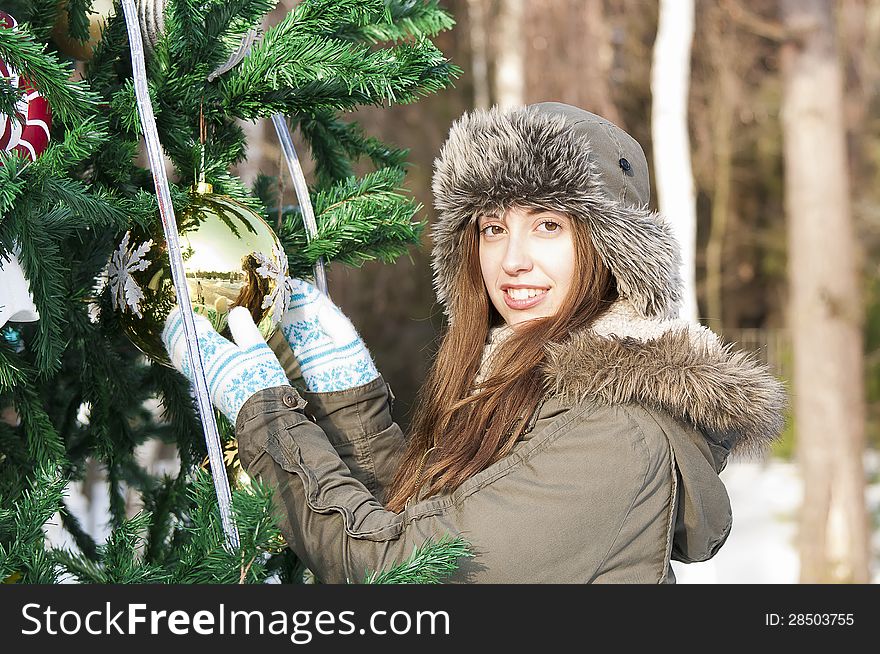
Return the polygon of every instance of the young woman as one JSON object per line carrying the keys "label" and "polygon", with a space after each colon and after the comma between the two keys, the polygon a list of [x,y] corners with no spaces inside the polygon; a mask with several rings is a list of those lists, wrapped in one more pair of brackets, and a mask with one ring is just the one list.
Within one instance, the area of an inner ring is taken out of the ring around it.
{"label": "young woman", "polygon": [[[689,562],[710,559],[726,540],[733,522],[728,496],[718,475],[731,452],[759,453],[782,427],[783,387],[758,363],[723,346],[709,330],[674,318],[680,293],[678,248],[667,224],[649,209],[648,165],[639,143],[607,120],[566,104],[544,103],[511,110],[475,111],[456,121],[436,163],[433,188],[439,217],[433,229],[435,286],[449,323],[426,384],[408,441],[391,418],[391,393],[348,319],[315,288],[299,280],[274,348],[285,368],[258,335],[245,309],[234,309],[230,317],[235,345],[198,322],[213,400],[236,424],[241,461],[247,472],[276,487],[277,517],[289,545],[322,582],[359,582],[367,570],[384,569],[402,560],[429,537],[462,535],[475,556],[463,560],[450,581],[475,583],[578,582],[674,583],[670,559]],[[173,361],[187,374],[179,314],[171,314],[164,337]]]}

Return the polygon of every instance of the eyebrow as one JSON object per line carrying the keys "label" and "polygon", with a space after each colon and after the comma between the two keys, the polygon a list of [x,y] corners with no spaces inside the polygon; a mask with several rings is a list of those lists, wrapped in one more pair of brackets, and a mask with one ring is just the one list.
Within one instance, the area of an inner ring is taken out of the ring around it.
{"label": "eyebrow", "polygon": [[[532,216],[544,213],[556,213],[557,215],[567,219],[569,217],[564,214],[560,214],[549,209],[534,207],[526,207],[526,213],[530,216]],[[477,217],[477,224],[484,220],[504,220],[503,216],[499,215],[496,213],[485,213]]]}

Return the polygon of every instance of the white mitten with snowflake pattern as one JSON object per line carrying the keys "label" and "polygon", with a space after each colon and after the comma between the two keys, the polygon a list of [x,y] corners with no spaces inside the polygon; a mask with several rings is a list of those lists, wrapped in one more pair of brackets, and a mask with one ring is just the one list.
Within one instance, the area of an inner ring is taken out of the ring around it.
{"label": "white mitten with snowflake pattern", "polygon": [[298,361],[306,388],[313,392],[331,392],[357,387],[378,378],[379,374],[366,347],[350,321],[332,301],[311,284],[295,278],[290,278],[292,292],[288,308],[281,321],[280,327]]}
{"label": "white mitten with snowflake pattern", "polygon": [[[228,322],[235,344],[221,336],[203,316],[194,314],[197,336],[203,360],[208,388],[213,404],[234,424],[241,408],[249,398],[260,390],[289,384],[286,374],[274,353],[268,346],[245,308],[236,306],[229,313]],[[176,369],[193,382],[194,377],[184,334],[182,314],[178,306],[168,315],[162,335],[163,342]]]}

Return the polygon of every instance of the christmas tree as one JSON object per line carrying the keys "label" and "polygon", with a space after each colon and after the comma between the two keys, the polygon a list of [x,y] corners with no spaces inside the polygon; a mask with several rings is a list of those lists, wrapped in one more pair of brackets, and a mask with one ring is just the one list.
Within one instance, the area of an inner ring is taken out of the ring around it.
{"label": "christmas tree", "polygon": [[[137,107],[126,25],[120,4],[97,0],[7,0],[0,18],[0,150],[0,260],[3,276],[19,270],[32,297],[32,316],[4,318],[0,363],[0,581],[48,584],[67,579],[96,583],[259,583],[273,575],[285,582],[299,582],[303,569],[284,543],[270,515],[271,490],[233,475],[232,507],[241,540],[236,548],[226,544],[214,489],[205,464],[206,446],[188,382],[173,370],[143,355],[124,332],[124,309],[151,310],[138,305],[140,287],[126,286],[119,272],[139,268],[138,253],[128,248],[128,234],[154,231],[160,221],[152,175],[142,156],[142,128]],[[149,92],[162,146],[172,168],[171,195],[176,215],[183,216],[201,199],[190,191],[199,182],[209,183],[217,197],[230,199],[267,220],[284,250],[291,277],[309,277],[318,260],[356,265],[373,258],[390,263],[418,242],[424,225],[413,218],[421,208],[401,191],[406,152],[380,142],[340,115],[361,106],[408,103],[449,86],[459,72],[429,40],[454,22],[433,0],[306,0],[262,34],[263,19],[276,3],[270,0],[138,0],[147,60]],[[276,180],[262,175],[251,189],[228,171],[247,157],[247,143],[239,121],[284,115],[307,143],[316,170],[311,194],[318,234],[307,234],[299,206],[278,206]],[[100,461],[109,481],[111,534],[103,544],[91,537],[65,505],[65,487],[84,476],[88,461]],[[440,539],[390,571],[364,571],[366,581],[436,581],[466,551],[461,541]],[[135,448],[152,439],[175,445],[180,456],[179,472],[161,477],[149,473],[136,461]],[[56,512],[77,546],[70,550],[47,548],[43,527]],[[123,489],[137,489],[145,510],[128,518]],[[218,414],[221,436],[234,453],[234,429]],[[375,170],[359,178],[353,174],[353,163],[368,158]],[[75,74],[75,59],[86,60],[82,75]]]}

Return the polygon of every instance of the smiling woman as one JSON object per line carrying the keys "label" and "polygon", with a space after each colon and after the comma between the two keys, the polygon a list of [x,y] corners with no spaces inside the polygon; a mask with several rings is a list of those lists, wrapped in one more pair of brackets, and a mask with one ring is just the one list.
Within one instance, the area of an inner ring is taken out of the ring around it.
{"label": "smiling woman", "polygon": [[[649,210],[648,164],[638,143],[616,125],[581,109],[556,102],[511,109],[476,110],[456,121],[436,163],[433,187],[438,216],[432,232],[434,283],[449,322],[420,398],[408,440],[391,418],[389,390],[351,324],[327,298],[301,280],[273,347],[285,368],[268,356],[252,325],[230,325],[242,349],[206,333],[206,347],[216,356],[217,400],[235,423],[243,467],[276,488],[277,517],[289,545],[322,582],[359,581],[365,573],[402,561],[427,539],[450,533],[466,537],[475,556],[462,561],[450,581],[473,583],[674,583],[670,559],[688,562],[710,559],[726,541],[733,521],[727,492],[718,475],[731,452],[761,453],[782,427],[783,388],[759,363],[726,347],[706,328],[675,318],[680,295],[678,246],[663,218]],[[301,390],[276,381],[285,375],[306,385]]]}
{"label": "smiling woman", "polygon": [[511,207],[500,218],[481,216],[477,225],[480,232],[479,253],[482,277],[493,306],[505,323],[512,325],[536,318],[551,316],[556,313],[569,292],[575,272],[575,247],[571,222],[565,215],[531,208]]}

